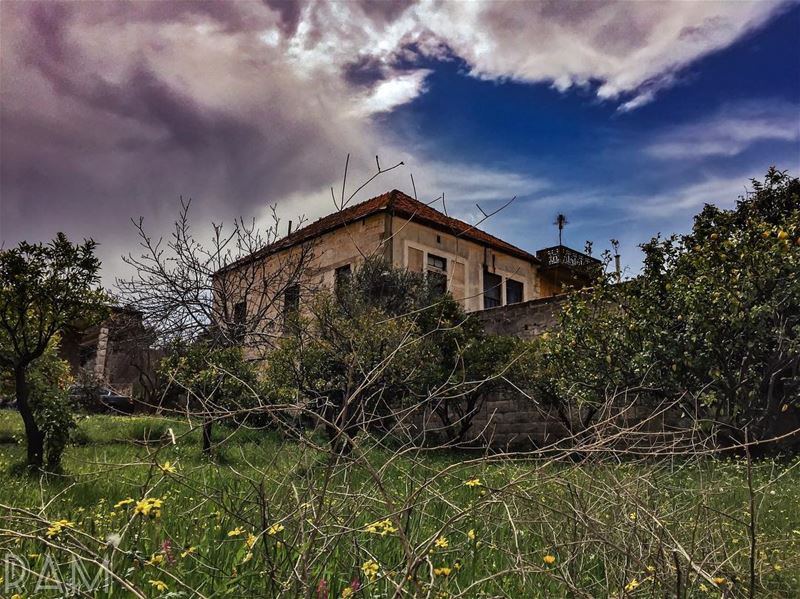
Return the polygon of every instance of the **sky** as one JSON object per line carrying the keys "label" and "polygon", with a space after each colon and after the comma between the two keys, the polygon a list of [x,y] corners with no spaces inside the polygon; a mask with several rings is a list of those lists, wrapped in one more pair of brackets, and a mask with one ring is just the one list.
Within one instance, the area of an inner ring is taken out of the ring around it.
{"label": "sky", "polygon": [[727,207],[772,165],[800,174],[800,4],[796,2],[528,2],[368,1],[328,2],[87,2],[0,2],[0,237],[5,248],[24,240],[45,242],[61,230],[74,240],[90,237],[98,241],[105,285],[126,274],[121,255],[138,251],[132,219],[142,218],[151,235],[168,234],[182,197],[191,198],[194,227],[202,236],[212,222],[230,222],[240,216],[266,224],[273,204],[284,221],[313,220],[334,210],[330,189],[339,191],[348,154],[347,188],[352,190],[374,173],[376,154],[382,165],[405,164],[378,177],[355,196],[354,203],[394,188],[412,192],[412,174],[418,197],[441,209],[470,222],[516,198],[480,227],[531,252],[557,243],[556,214],[567,214],[564,243],[581,250],[589,239],[597,253],[619,239],[623,264],[634,273],[641,263],[638,245],[655,235],[685,232],[705,202]]}

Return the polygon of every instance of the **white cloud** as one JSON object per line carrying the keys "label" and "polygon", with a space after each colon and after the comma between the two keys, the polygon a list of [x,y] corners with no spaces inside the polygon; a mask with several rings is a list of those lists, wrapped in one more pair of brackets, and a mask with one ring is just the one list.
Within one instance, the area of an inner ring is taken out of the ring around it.
{"label": "white cloud", "polygon": [[332,70],[356,57],[366,56],[382,65],[388,78],[406,77],[392,68],[395,59],[419,54],[437,58],[457,57],[465,60],[473,76],[493,80],[503,79],[548,83],[561,92],[597,81],[596,93],[599,100],[619,102],[619,112],[631,111],[654,100],[659,90],[674,84],[682,70],[696,60],[732,44],[778,14],[792,0],[760,0],[733,2],[521,2],[514,0],[474,1],[422,0],[403,9],[404,4],[389,18],[376,16],[377,3],[356,2],[336,3],[318,2],[308,5],[294,35],[290,38],[288,54],[296,67],[303,71]]}
{"label": "white cloud", "polygon": [[605,100],[623,99],[621,111],[631,110],[652,100],[658,90],[673,83],[679,71],[699,58],[727,46],[760,26],[777,13],[786,2],[532,2],[423,2],[415,9],[421,23],[469,64],[474,75],[491,79],[504,78],[533,82],[549,82],[561,91],[599,80],[598,98]]}
{"label": "white cloud", "polygon": [[726,107],[716,115],[698,122],[678,126],[663,134],[654,142],[646,148],[646,152],[652,156],[662,159],[691,159],[718,156],[734,156],[741,153],[754,143],[768,141],[800,142],[800,106],[784,102],[772,102],[765,100],[756,103],[748,102]]}
{"label": "white cloud", "polygon": [[427,69],[421,69],[382,81],[369,91],[361,101],[357,104],[355,114],[361,116],[368,116],[383,112],[388,112],[411,101],[424,91],[425,78],[432,72]]}
{"label": "white cloud", "polygon": [[732,206],[736,198],[744,194],[747,189],[745,185],[746,177],[738,176],[733,177],[707,176],[703,180],[662,193],[651,196],[640,202],[635,202],[630,205],[631,211],[638,215],[661,220],[676,215],[695,215],[704,204],[712,204],[722,207],[728,207]]}
{"label": "white cloud", "polygon": [[617,111],[623,113],[632,111],[651,102],[655,99],[655,90],[647,90],[635,96],[630,100],[624,102],[618,106]]}

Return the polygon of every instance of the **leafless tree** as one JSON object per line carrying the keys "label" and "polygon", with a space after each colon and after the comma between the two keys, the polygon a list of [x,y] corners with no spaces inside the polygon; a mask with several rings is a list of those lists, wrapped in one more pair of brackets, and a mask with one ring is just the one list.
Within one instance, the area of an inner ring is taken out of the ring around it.
{"label": "leafless tree", "polygon": [[271,223],[263,227],[239,217],[229,231],[221,224],[212,223],[209,239],[204,242],[193,230],[189,216],[191,201],[181,200],[181,207],[170,237],[156,239],[147,232],[143,218],[133,222],[140,240],[141,255],[128,254],[124,259],[135,271],[131,278],[117,280],[117,290],[125,301],[143,313],[145,321],[156,332],[161,343],[178,340],[190,342],[201,340],[225,346],[236,344],[255,351],[262,350],[282,332],[282,306],[287,291],[295,285],[307,284],[303,278],[313,258],[313,242],[298,243],[288,252],[276,252],[282,238],[281,221],[273,205],[271,209]]}

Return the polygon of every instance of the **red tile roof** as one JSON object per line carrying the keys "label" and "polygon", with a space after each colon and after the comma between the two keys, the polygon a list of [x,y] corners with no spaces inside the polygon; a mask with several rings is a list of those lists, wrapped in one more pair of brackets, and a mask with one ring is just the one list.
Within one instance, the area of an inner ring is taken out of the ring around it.
{"label": "red tile roof", "polygon": [[398,190],[391,191],[333,213],[303,227],[270,245],[233,263],[222,270],[227,270],[241,264],[264,257],[307,241],[363,218],[381,212],[389,212],[395,215],[477,243],[534,263],[539,263],[537,257],[525,251],[460,220],[448,216],[413,198]]}

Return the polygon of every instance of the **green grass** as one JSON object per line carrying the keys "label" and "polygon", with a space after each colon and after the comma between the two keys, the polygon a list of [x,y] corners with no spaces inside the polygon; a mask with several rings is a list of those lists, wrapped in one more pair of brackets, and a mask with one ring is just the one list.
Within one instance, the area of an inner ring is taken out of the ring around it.
{"label": "green grass", "polygon": [[[105,539],[121,537],[112,560],[114,571],[145,596],[320,596],[317,587],[323,579],[331,597],[338,597],[356,578],[362,586],[353,597],[389,597],[398,583],[408,595],[454,596],[562,597],[577,587],[576,596],[671,596],[676,578],[672,549],[678,544],[706,571],[726,580],[718,588],[694,574],[684,558],[679,558],[688,597],[719,597],[724,586],[732,596],[747,596],[749,561],[747,467],[743,461],[693,460],[612,464],[546,463],[540,460],[480,461],[473,454],[435,453],[395,456],[388,450],[373,447],[359,464],[333,463],[325,453],[272,432],[216,428],[215,439],[227,439],[213,462],[199,453],[199,434],[183,421],[151,417],[93,416],[81,419],[77,439],[64,456],[64,476],[20,474],[17,466],[24,457],[21,424],[16,413],[0,412],[0,549],[24,556],[37,571],[51,554],[64,563],[70,553],[111,555]],[[759,596],[788,597],[800,595],[800,478],[797,462],[757,462],[753,472],[757,510],[756,565]],[[382,535],[365,531],[367,524],[388,518],[401,529],[419,563],[410,581],[405,575],[406,552],[397,531]],[[134,514],[134,505],[145,496],[164,500],[159,519]],[[75,525],[48,539],[48,524],[64,518]],[[96,597],[131,597],[117,582]],[[372,582],[361,569],[371,559],[379,566]],[[30,580],[22,596],[59,596],[57,592],[35,594]],[[162,580],[169,590],[161,592],[149,581]],[[394,519],[391,506],[409,507]],[[432,545],[437,537],[447,538],[446,548]],[[173,474],[158,467],[168,462],[177,468]],[[545,554],[557,558],[552,566],[543,562]],[[477,487],[463,484],[474,477],[481,481]],[[252,547],[246,543],[249,533],[257,537]],[[306,588],[292,577],[299,572]],[[113,507],[128,498],[134,503]]]}

